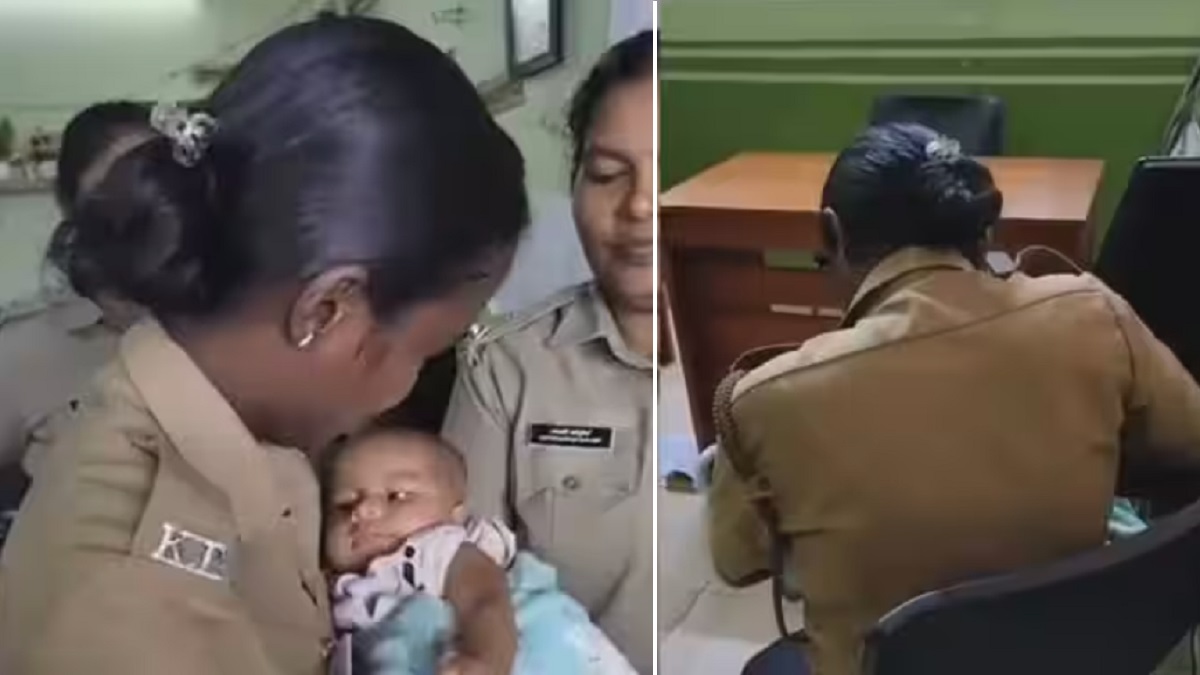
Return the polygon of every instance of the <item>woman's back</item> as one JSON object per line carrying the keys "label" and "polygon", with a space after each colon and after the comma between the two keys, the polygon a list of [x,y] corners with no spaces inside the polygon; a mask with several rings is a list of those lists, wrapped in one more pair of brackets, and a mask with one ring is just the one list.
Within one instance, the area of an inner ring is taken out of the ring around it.
{"label": "woman's back", "polygon": [[[1193,456],[1200,457],[1200,392],[1182,370],[1154,366],[1175,361],[1118,299],[1091,276],[998,279],[976,270],[959,255],[909,248],[887,257],[866,279],[848,313],[858,319],[850,328],[820,337],[748,374],[736,388],[734,408],[741,444],[754,453],[756,472],[768,478],[782,529],[792,542],[792,562],[804,594],[813,659],[819,673],[841,675],[856,672],[860,639],[879,616],[908,597],[961,581],[1050,560],[1102,543],[1129,415],[1145,391],[1170,395],[1179,411],[1158,420],[1158,430],[1177,438],[1191,437]],[[738,578],[737,561],[727,560],[726,577]],[[720,532],[714,532],[717,561],[721,566]]]}

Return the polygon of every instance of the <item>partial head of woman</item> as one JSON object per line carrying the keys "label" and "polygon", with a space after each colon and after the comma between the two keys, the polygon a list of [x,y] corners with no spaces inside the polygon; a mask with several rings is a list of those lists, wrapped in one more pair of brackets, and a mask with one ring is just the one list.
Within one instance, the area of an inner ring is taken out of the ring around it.
{"label": "partial head of woman", "polygon": [[122,155],[74,212],[63,266],[76,288],[111,287],[149,309],[262,441],[315,452],[406,397],[425,358],[445,350],[464,333],[506,273],[528,215],[522,154],[489,114],[468,78],[437,48],[396,23],[364,18],[324,18],[284,29],[255,47],[214,93],[202,112],[158,110],[156,126],[166,132]]}
{"label": "partial head of woman", "polygon": [[60,210],[66,215],[77,201],[81,193],[86,193],[96,186],[115,159],[153,135],[149,123],[149,111],[145,105],[128,101],[108,101],[91,105],[76,114],[68,123],[62,132],[56,170],[55,194]]}
{"label": "partial head of woman", "polygon": [[[63,132],[57,162],[55,194],[62,217],[69,217],[80,197],[95,188],[117,158],[153,136],[149,122],[149,112],[146,106],[131,101],[110,101],[92,104],[70,119]],[[108,289],[90,289],[87,297],[101,309],[105,323],[118,329],[125,328],[142,315],[141,309]],[[69,233],[66,228],[57,228],[50,241],[46,258],[55,265],[65,251],[64,237]]]}
{"label": "partial head of woman", "polygon": [[604,296],[615,313],[652,313],[657,284],[653,274],[653,196],[655,169],[653,139],[654,123],[653,102],[654,98],[653,57],[656,37],[652,31],[643,31],[615,45],[599,60],[573,96],[567,121],[572,141],[572,173],[575,219],[587,258]]}
{"label": "partial head of woman", "polygon": [[975,159],[961,154],[957,142],[921,125],[898,123],[871,127],[855,139],[837,158],[824,185],[822,197],[823,229],[826,252],[834,273],[848,281],[858,281],[875,264],[897,250],[912,247],[958,252],[977,266],[982,263],[990,231],[999,219],[1003,200],[988,169]]}

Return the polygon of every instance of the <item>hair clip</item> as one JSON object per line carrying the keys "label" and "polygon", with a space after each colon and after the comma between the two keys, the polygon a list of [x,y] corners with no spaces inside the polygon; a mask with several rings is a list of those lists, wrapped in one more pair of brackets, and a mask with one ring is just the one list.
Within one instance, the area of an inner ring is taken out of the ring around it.
{"label": "hair clip", "polygon": [[217,126],[217,120],[207,113],[199,112],[190,113],[176,104],[158,103],[151,109],[150,120],[151,127],[166,137],[171,141],[173,158],[182,165],[189,168],[195,166],[203,157],[211,141],[211,137]]}
{"label": "hair clip", "polygon": [[948,161],[958,159],[962,156],[961,149],[961,145],[958,140],[946,136],[940,135],[925,146],[926,155],[930,159]]}

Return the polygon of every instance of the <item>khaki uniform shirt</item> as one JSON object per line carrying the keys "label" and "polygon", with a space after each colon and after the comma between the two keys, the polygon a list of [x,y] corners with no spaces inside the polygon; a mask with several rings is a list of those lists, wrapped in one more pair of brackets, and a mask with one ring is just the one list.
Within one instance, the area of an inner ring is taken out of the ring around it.
{"label": "khaki uniform shirt", "polygon": [[446,419],[445,434],[467,458],[471,508],[480,514],[506,517],[520,534],[524,545],[557,568],[563,588],[586,607],[640,672],[651,673],[654,635],[652,502],[654,495],[652,417],[653,394],[652,363],[628,350],[606,305],[592,284],[571,288],[469,341]]}
{"label": "khaki uniform shirt", "polygon": [[0,559],[0,672],[33,675],[168,673],[175,675],[315,675],[321,672],[329,633],[326,587],[318,566],[319,502],[315,477],[306,458],[297,451],[260,445],[204,375],[155,322],[138,324],[122,338],[117,359],[102,371],[65,424],[57,426]]}
{"label": "khaki uniform shirt", "polygon": [[718,458],[710,501],[710,536],[717,571],[731,583],[759,578],[766,568],[765,535],[748,498],[760,490],[772,500],[792,549],[789,566],[801,587],[814,667],[819,675],[854,675],[860,671],[861,640],[877,618],[903,600],[950,584],[1052,560],[1103,544],[1120,464],[1196,469],[1200,464],[1200,390],[1165,345],[1157,341],[1126,304],[1091,275],[998,278],[974,269],[958,256],[908,248],[889,257],[868,276],[849,309],[844,329],[819,336],[749,372],[733,390],[736,441],[753,474],[740,481],[727,457]]}
{"label": "khaki uniform shirt", "polygon": [[115,354],[119,335],[101,323],[100,310],[84,299],[73,299],[53,306],[35,314],[0,324],[0,466],[8,466],[23,459],[34,432],[45,425],[52,415],[66,406]]}

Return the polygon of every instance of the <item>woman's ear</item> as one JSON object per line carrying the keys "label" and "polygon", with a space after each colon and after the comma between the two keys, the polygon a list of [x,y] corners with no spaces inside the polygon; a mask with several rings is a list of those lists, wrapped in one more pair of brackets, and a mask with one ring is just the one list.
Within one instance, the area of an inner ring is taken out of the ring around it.
{"label": "woman's ear", "polygon": [[998,190],[993,190],[989,199],[989,209],[988,213],[989,217],[987,227],[990,230],[996,226],[1001,220],[1004,200],[1002,192]]}
{"label": "woman's ear", "polygon": [[847,261],[845,247],[845,240],[839,216],[831,207],[823,207],[820,214],[821,233],[824,250],[821,254],[824,258],[824,266],[835,264],[840,267],[847,267]]}
{"label": "woman's ear", "polygon": [[996,189],[984,196],[985,202],[982,213],[983,219],[979,242],[980,258],[984,257],[991,248],[994,240],[995,228],[1000,221],[1003,204],[1002,194]]}
{"label": "woman's ear", "polygon": [[372,315],[366,293],[367,273],[363,268],[356,266],[344,266],[327,271],[306,284],[291,306],[286,327],[286,340],[300,351],[315,348],[336,333],[360,343],[369,332],[372,322]]}

